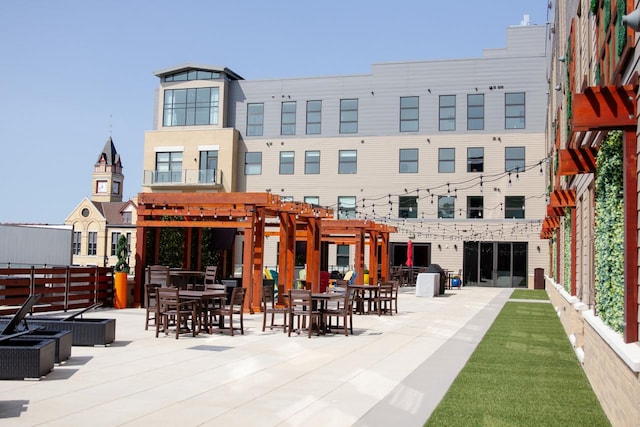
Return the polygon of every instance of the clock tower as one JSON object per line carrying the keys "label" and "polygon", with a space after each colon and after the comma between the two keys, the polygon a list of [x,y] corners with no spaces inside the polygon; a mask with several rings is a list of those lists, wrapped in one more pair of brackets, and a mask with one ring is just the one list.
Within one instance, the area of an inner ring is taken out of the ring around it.
{"label": "clock tower", "polygon": [[122,202],[123,186],[124,176],[122,173],[122,167],[120,157],[117,151],[110,135],[94,166],[92,177],[92,185],[91,200],[95,202]]}

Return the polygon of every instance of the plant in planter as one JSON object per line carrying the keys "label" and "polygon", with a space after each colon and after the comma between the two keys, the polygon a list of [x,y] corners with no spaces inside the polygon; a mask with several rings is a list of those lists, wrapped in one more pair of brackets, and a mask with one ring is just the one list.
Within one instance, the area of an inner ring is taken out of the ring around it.
{"label": "plant in planter", "polygon": [[363,271],[363,282],[365,285],[369,285],[370,284],[369,271],[366,267]]}
{"label": "plant in planter", "polygon": [[118,260],[114,268],[115,273],[114,278],[114,288],[115,293],[114,298],[114,304],[115,308],[126,308],[127,304],[127,286],[129,269],[130,269],[128,262],[128,242],[126,236],[121,235],[118,241],[117,246],[116,253]]}

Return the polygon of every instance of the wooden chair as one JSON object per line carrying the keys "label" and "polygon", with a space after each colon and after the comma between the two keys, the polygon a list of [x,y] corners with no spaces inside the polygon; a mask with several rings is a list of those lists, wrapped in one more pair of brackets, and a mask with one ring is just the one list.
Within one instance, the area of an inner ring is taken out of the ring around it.
{"label": "wooden chair", "polygon": [[393,290],[393,286],[392,282],[383,282],[379,287],[375,299],[377,311],[379,317],[383,312],[388,313],[392,316]]}
{"label": "wooden chair", "polygon": [[224,327],[224,317],[229,316],[229,325],[230,335],[234,337],[234,316],[239,317],[241,334],[244,334],[243,321],[243,317],[245,294],[245,288],[241,287],[235,287],[232,292],[229,304],[223,307],[212,310],[212,314],[220,316],[219,325],[221,332]]}
{"label": "wooden chair", "polygon": [[309,320],[308,327],[308,336],[310,339],[313,325],[319,325],[321,320],[322,315],[320,311],[314,308],[314,307],[310,290],[300,289],[291,289],[289,292],[289,308],[288,312],[289,316],[288,325],[288,336],[290,337],[296,323],[295,321],[297,318],[297,327],[296,332],[300,333],[301,329],[305,329],[307,319]]}
{"label": "wooden chair", "polygon": [[[324,323],[331,326],[331,317],[341,318],[345,336],[349,336],[349,332],[353,335],[353,304],[352,302],[357,294],[356,289],[349,287],[344,291],[344,300],[335,308],[328,308],[322,313],[325,319]],[[337,322],[336,326],[339,326],[339,322]]]}
{"label": "wooden chair", "polygon": [[[159,335],[161,326],[166,336],[170,326],[175,327],[176,335],[177,340],[182,332],[191,332],[195,338],[197,331],[196,323],[197,321],[197,305],[195,300],[181,300],[178,288],[170,287],[159,287],[156,291],[157,301],[156,318],[161,321],[156,320],[156,339]],[[190,319],[191,325],[190,329],[186,329]]]}
{"label": "wooden chair", "polygon": [[158,322],[158,318],[156,317],[157,295],[157,289],[161,287],[161,285],[156,283],[146,283],[145,286],[145,305],[146,311],[145,330],[148,330],[149,324],[152,319],[154,327]]}
{"label": "wooden chair", "polygon": [[398,300],[399,286],[400,286],[398,281],[392,281],[392,309],[395,310],[395,313],[398,313]]}
{"label": "wooden chair", "polygon": [[212,284],[217,283],[217,266],[207,266],[205,270],[204,282],[205,286],[208,284]]}
{"label": "wooden chair", "polygon": [[171,286],[170,277],[170,270],[168,266],[158,265],[152,265],[147,267],[147,278],[146,283],[150,283],[159,284],[164,287],[168,287]]}
{"label": "wooden chair", "polygon": [[270,329],[272,330],[274,326],[281,326],[274,323],[276,314],[277,315],[283,314],[283,332],[286,332],[287,324],[288,307],[277,305],[274,293],[274,286],[268,284],[262,286],[261,302],[263,314],[263,322],[262,331],[265,332],[266,326],[267,316],[271,315]]}

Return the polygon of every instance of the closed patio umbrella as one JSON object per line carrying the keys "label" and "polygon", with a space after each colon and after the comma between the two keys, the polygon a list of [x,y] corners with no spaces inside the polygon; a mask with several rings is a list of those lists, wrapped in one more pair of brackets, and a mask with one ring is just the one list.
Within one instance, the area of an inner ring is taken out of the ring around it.
{"label": "closed patio umbrella", "polygon": [[413,244],[411,240],[410,239],[407,243],[407,257],[405,265],[409,267],[413,266]]}

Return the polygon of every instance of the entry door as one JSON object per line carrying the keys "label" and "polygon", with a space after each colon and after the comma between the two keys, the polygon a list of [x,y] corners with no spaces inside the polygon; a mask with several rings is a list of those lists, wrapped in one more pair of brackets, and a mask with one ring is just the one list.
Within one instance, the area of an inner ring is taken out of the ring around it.
{"label": "entry door", "polygon": [[494,286],[496,274],[495,266],[494,261],[494,243],[490,242],[480,242],[480,261],[479,266],[480,270],[479,275],[480,279],[479,286]]}
{"label": "entry door", "polygon": [[464,257],[463,262],[465,285],[474,286],[507,287],[527,287],[527,264],[528,254],[526,242],[464,242]]}

